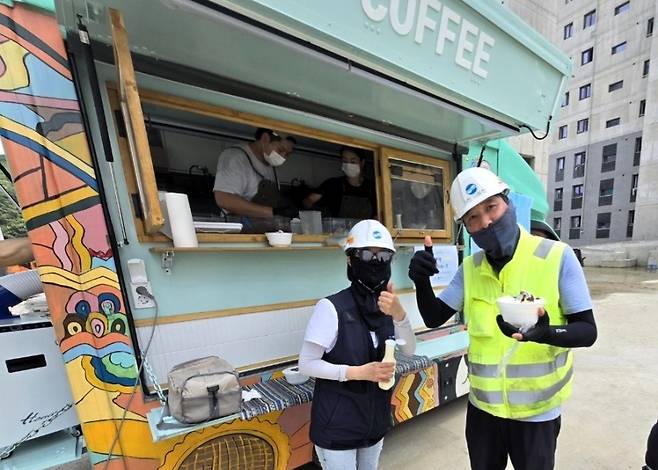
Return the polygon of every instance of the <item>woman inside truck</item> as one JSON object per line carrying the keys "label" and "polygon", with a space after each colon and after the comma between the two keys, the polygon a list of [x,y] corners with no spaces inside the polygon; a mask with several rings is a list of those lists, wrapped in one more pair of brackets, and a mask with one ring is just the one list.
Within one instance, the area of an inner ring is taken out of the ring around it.
{"label": "woman inside truck", "polygon": [[316,378],[311,416],[310,436],[324,470],[353,469],[376,470],[385,435],[391,426],[390,406],[392,389],[383,391],[377,383],[389,381],[396,371],[393,363],[381,362],[384,356],[385,340],[392,338],[401,339],[401,350],[411,356],[415,350],[415,337],[409,320],[390,283],[392,258],[395,252],[392,237],[386,228],[376,220],[363,220],[355,225],[349,233],[344,249],[347,256],[347,276],[351,283],[349,287],[318,302],[308,323],[299,359],[299,368],[302,373]]}
{"label": "woman inside truck", "polygon": [[374,182],[364,177],[365,157],[359,149],[343,146],[340,152],[342,163],[341,169],[344,175],[326,180],[315,190],[304,199],[303,204],[307,209],[317,209],[332,217],[359,219],[367,219],[376,216],[376,199]]}

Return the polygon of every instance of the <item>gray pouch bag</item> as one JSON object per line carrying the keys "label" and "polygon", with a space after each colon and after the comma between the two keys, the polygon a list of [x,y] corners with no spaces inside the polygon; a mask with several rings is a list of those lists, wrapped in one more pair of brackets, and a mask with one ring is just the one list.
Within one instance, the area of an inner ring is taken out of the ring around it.
{"label": "gray pouch bag", "polygon": [[168,405],[171,415],[181,423],[197,423],[231,415],[239,412],[241,408],[241,389],[235,369],[227,361],[215,356],[211,356],[182,363],[173,367],[168,375]]}

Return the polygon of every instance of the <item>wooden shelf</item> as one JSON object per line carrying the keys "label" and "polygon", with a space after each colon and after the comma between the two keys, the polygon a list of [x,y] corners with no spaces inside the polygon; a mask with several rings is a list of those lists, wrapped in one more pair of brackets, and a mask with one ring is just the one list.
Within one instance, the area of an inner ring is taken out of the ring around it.
{"label": "wooden shelf", "polygon": [[284,252],[307,251],[338,251],[342,248],[338,246],[297,246],[293,245],[288,247],[258,246],[250,247],[213,246],[209,247],[185,248],[167,247],[152,247],[148,251],[161,254],[170,252],[177,253],[248,253],[252,252],[257,253],[261,253],[265,251],[270,252]]}

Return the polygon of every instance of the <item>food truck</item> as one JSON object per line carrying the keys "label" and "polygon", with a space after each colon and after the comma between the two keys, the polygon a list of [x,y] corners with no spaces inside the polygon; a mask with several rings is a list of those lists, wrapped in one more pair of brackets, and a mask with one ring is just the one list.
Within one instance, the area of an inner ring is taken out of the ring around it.
{"label": "food truck", "polygon": [[[465,245],[449,209],[448,190],[457,171],[483,157],[496,172],[516,175],[513,190],[532,195],[535,212],[547,212],[541,185],[527,163],[501,139],[527,132],[547,133],[571,68],[570,59],[495,0],[292,0],[18,0],[0,3],[1,60],[0,133],[46,296],[50,320],[90,459],[95,469],[296,468],[314,459],[308,434],[313,380],[293,386],[281,374],[294,363],[316,300],[346,287],[346,260],[339,243],[352,222],[349,217],[312,213],[306,221],[273,216],[262,230],[253,217],[236,217],[219,212],[213,194],[218,156],[226,148],[251,142],[262,127],[294,139],[295,147],[284,165],[277,168],[278,189],[292,199],[341,173],[341,147],[357,149],[364,161],[363,173],[374,185],[373,211],[394,235],[396,247],[392,279],[418,335],[416,357],[399,358],[390,414],[400,424],[469,392],[464,357],[468,338],[458,315],[441,329],[429,330],[422,324],[407,271],[409,260],[426,235],[433,236],[441,270],[435,289],[447,284]],[[160,426],[168,371],[177,363],[212,355],[223,357],[239,371],[241,387],[260,396],[244,402],[240,413],[190,427]],[[268,244],[264,230],[293,232],[291,245],[279,248]]]}

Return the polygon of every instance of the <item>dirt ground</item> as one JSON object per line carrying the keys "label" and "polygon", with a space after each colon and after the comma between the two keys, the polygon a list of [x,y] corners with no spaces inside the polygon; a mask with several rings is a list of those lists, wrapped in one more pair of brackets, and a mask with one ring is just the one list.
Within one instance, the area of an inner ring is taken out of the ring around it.
{"label": "dirt ground", "polygon": [[[587,268],[586,274],[593,299],[599,335],[594,347],[576,351],[573,395],[563,408],[562,428],[558,443],[556,468],[567,470],[612,470],[633,469],[638,470],[642,467],[648,432],[658,418],[658,344],[656,332],[658,305],[658,274],[634,269]],[[463,436],[466,398],[455,402],[416,418],[396,428],[387,436],[379,466],[382,470],[437,468],[464,470],[469,469],[465,440]]]}

